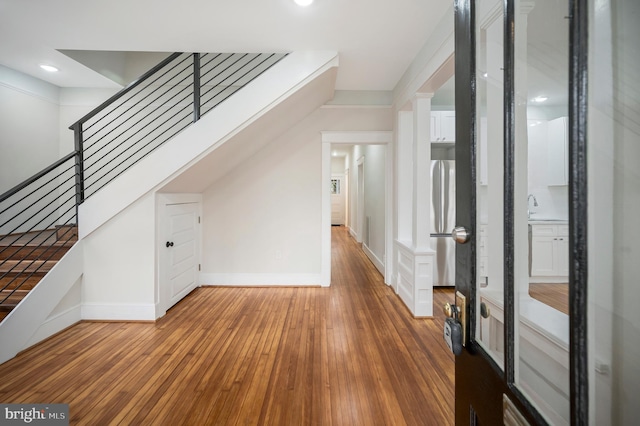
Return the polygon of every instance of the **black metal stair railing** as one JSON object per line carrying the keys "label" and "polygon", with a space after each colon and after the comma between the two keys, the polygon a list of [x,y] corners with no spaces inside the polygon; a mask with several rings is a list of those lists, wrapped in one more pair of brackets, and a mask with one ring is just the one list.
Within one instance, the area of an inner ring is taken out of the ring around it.
{"label": "black metal stair railing", "polygon": [[30,286],[50,269],[51,265],[64,254],[77,238],[75,197],[76,191],[75,155],[73,152],[0,196],[0,310],[10,310],[19,300],[24,288]]}
{"label": "black metal stair railing", "polygon": [[171,138],[194,122],[283,58],[285,54],[206,54],[174,53],[147,73],[71,126],[75,133],[75,148],[80,154],[78,169],[79,188],[78,203],[82,202]]}
{"label": "black metal stair railing", "polygon": [[0,196],[0,310],[11,303],[27,284],[48,270],[50,265],[77,240],[77,209],[82,202],[188,126],[196,121],[286,56],[286,54],[212,53],[174,53],[69,127],[74,131],[75,151]]}

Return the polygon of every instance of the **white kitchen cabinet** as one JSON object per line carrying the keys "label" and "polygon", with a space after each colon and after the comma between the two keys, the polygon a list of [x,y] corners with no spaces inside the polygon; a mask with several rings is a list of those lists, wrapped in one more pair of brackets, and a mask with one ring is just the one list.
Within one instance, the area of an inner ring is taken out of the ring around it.
{"label": "white kitchen cabinet", "polygon": [[548,122],[548,141],[547,145],[548,161],[548,186],[561,186],[568,185],[568,117],[561,117]]}
{"label": "white kitchen cabinet", "polygon": [[568,235],[564,236],[559,236],[555,247],[557,251],[558,256],[557,261],[558,272],[559,276],[566,277],[568,278],[569,272],[569,240]]}
{"label": "white kitchen cabinet", "polygon": [[531,271],[530,269],[531,282],[568,282],[568,226],[565,224],[544,224],[531,224]]}
{"label": "white kitchen cabinet", "polygon": [[431,111],[431,142],[455,142],[455,111]]}

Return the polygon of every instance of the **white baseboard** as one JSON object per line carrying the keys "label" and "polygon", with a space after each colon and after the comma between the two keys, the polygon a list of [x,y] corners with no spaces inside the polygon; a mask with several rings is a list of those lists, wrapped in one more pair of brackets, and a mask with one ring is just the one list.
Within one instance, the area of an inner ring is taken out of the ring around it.
{"label": "white baseboard", "polygon": [[201,273],[199,279],[199,285],[226,286],[321,286],[321,274],[254,274],[240,273],[236,274],[232,273]]}
{"label": "white baseboard", "polygon": [[363,251],[372,262],[378,271],[384,276],[385,274],[385,269],[384,264],[363,242],[362,247]]}
{"label": "white baseboard", "polygon": [[41,325],[28,342],[25,347],[26,348],[36,344],[58,332],[67,328],[68,327],[81,321],[81,305],[77,305],[50,317]]}
{"label": "white baseboard", "polygon": [[156,308],[155,304],[83,304],[81,308],[82,316],[82,320],[100,320],[123,321],[154,321],[156,318]]}

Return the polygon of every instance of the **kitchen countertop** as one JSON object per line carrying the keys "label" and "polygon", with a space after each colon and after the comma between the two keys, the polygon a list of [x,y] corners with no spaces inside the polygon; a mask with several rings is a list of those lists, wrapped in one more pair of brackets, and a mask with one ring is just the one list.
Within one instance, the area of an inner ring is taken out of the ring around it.
{"label": "kitchen countertop", "polygon": [[542,218],[532,218],[528,220],[528,223],[534,225],[550,225],[555,224],[560,225],[564,225],[568,224],[568,220],[566,219],[562,219]]}

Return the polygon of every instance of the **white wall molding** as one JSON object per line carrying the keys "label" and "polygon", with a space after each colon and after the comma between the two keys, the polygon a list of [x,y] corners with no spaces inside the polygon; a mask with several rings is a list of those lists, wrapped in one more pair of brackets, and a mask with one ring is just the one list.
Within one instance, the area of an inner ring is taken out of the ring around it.
{"label": "white wall molding", "polygon": [[394,105],[397,110],[403,109],[409,103],[416,93],[424,91],[431,92],[438,87],[429,87],[428,81],[440,71],[441,67],[451,58],[454,53],[454,31],[453,8],[452,6],[438,24],[425,44],[415,58],[394,89]]}
{"label": "white wall molding", "polygon": [[81,321],[81,305],[79,302],[76,306],[69,308],[64,311],[51,316],[43,323],[25,346],[27,348],[73,325]]}
{"label": "white wall molding", "polygon": [[392,143],[393,137],[393,131],[322,131],[321,134],[323,143],[341,144],[388,144]]}
{"label": "white wall molding", "polygon": [[395,245],[395,251],[397,266],[397,293],[415,317],[429,317],[433,316],[433,260],[435,255],[434,251],[429,249],[417,251],[413,248],[408,246],[402,242],[396,240]]}
{"label": "white wall molding", "polygon": [[4,66],[0,65],[0,86],[4,87],[55,105],[59,105],[60,88],[52,84]]}
{"label": "white wall molding", "polygon": [[267,273],[263,274],[257,273],[201,273],[199,279],[199,286],[275,286],[320,286],[322,283],[322,274],[279,274]]}
{"label": "white wall molding", "polygon": [[362,248],[364,252],[374,265],[379,272],[384,276],[385,276],[385,267],[384,262],[375,255],[369,248],[366,244],[362,244]]}
{"label": "white wall molding", "polygon": [[111,304],[83,303],[81,310],[83,320],[98,320],[121,321],[156,321],[156,308],[155,304]]}

